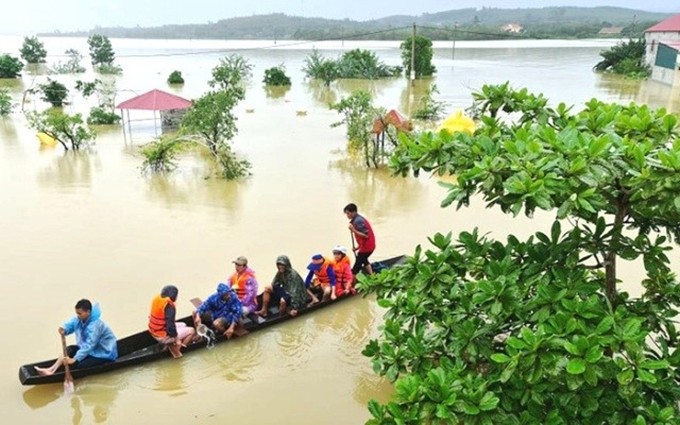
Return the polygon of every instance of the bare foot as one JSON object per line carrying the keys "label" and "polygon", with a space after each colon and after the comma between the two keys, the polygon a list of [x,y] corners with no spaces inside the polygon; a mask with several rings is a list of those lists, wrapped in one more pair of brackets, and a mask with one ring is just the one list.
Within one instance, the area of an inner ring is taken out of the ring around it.
{"label": "bare foot", "polygon": [[293,317],[297,316],[298,314],[298,310],[292,309],[290,311],[290,316]]}
{"label": "bare foot", "polygon": [[169,344],[168,348],[174,359],[175,358],[180,358],[183,356],[180,350],[180,347],[174,344],[170,345]]}
{"label": "bare foot", "polygon": [[48,368],[44,368],[34,367],[38,374],[42,376],[46,376],[53,375],[54,373],[53,371]]}
{"label": "bare foot", "polygon": [[256,314],[262,317],[266,317],[268,316],[268,312],[266,310],[262,309],[257,311]]}

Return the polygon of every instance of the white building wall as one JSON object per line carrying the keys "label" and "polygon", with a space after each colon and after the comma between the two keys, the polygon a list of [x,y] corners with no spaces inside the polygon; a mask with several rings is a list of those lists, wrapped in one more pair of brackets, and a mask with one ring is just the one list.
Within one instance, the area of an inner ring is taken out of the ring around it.
{"label": "white building wall", "polygon": [[646,62],[649,66],[653,66],[655,60],[659,42],[662,41],[680,41],[680,30],[675,32],[649,32],[645,33],[646,49]]}

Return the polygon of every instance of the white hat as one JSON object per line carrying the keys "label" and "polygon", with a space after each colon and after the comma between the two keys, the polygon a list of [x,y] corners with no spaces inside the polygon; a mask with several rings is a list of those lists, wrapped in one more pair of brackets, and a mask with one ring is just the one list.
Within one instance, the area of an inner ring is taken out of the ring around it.
{"label": "white hat", "polygon": [[332,252],[340,252],[345,255],[347,254],[347,248],[341,245],[336,245],[332,250]]}

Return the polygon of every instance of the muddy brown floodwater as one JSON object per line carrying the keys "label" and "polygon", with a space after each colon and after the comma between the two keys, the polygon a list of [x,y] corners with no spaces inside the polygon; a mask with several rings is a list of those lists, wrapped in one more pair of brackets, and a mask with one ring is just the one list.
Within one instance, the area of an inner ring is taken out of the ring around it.
{"label": "muddy brown floodwater", "polygon": [[[297,270],[303,271],[311,254],[328,253],[335,244],[351,245],[342,206],[353,201],[372,222],[379,239],[375,259],[411,252],[436,232],[460,231],[477,227],[499,239],[511,232],[524,236],[549,226],[551,215],[511,219],[476,202],[463,211],[438,207],[445,194],[433,177],[395,178],[386,170],[367,171],[359,159],[347,153],[343,128],[329,128],[339,117],[326,106],[358,87],[371,91],[380,105],[410,113],[415,98],[429,83],[420,81],[412,90],[404,79],[335,82],[330,91],[302,80],[301,64],[313,46],[332,57],[351,47],[372,48],[388,64],[399,64],[398,42],[275,45],[271,42],[112,40],[125,75],[118,77],[118,102],[153,88],[168,89],[191,99],[205,91],[210,71],[221,55],[215,49],[239,49],[256,66],[246,99],[237,108],[239,132],[233,148],[253,163],[253,177],[235,183],[214,179],[202,159],[189,153],[181,158],[177,171],[167,176],[141,176],[137,147],[155,132],[151,121],[134,123],[134,141],[125,140],[119,127],[101,129],[92,151],[66,155],[59,149],[42,149],[19,112],[0,122],[0,314],[3,338],[0,373],[0,409],[6,424],[178,423],[187,424],[249,423],[270,424],[357,424],[368,419],[366,404],[371,398],[388,399],[392,386],[372,373],[369,360],[360,354],[365,344],[378,333],[382,313],[371,299],[358,299],[177,360],[167,360],[77,381],[75,396],[63,396],[61,385],[22,387],[15,376],[19,365],[55,356],[60,347],[56,328],[73,313],[74,303],[83,296],[101,303],[104,319],[119,337],[145,329],[149,300],[164,284],[173,283],[180,287],[179,314],[190,313],[189,298],[206,296],[234,270],[230,260],[246,255],[263,285],[272,279],[276,255],[288,254]],[[550,41],[458,42],[454,61],[449,43],[436,43],[437,86],[450,111],[469,106],[471,88],[507,81],[545,94],[555,103],[581,104],[592,97],[624,102],[635,100],[680,111],[680,96],[665,86],[650,82],[633,82],[590,72],[599,52],[613,43],[600,40]],[[290,90],[267,92],[260,82],[265,68],[284,63],[294,83]],[[23,91],[46,78],[29,69],[20,81],[0,81],[19,102]],[[87,52],[85,39],[45,39],[48,52],[56,55],[71,47]],[[181,70],[188,83],[181,89],[169,89],[164,81],[173,69]],[[3,36],[0,51],[17,51],[22,39]],[[85,111],[89,107],[83,100],[75,97],[69,111]],[[94,75],[64,77],[69,84]],[[632,269],[625,279],[640,279]],[[28,99],[25,108],[36,107],[35,100]],[[48,62],[66,59],[50,55]]]}

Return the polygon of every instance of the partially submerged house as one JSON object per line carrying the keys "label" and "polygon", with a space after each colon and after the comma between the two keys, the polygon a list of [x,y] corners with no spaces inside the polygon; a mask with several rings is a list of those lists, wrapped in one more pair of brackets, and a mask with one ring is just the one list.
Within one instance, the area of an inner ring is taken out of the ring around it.
{"label": "partially submerged house", "polygon": [[680,87],[680,14],[677,14],[649,28],[645,31],[646,51],[646,63],[651,67],[652,71],[651,79],[671,85]]}

